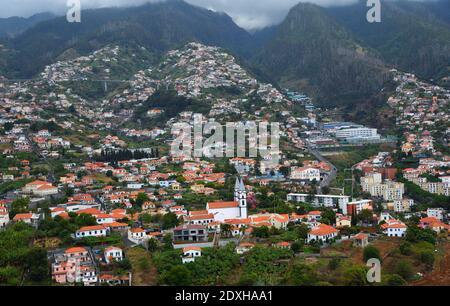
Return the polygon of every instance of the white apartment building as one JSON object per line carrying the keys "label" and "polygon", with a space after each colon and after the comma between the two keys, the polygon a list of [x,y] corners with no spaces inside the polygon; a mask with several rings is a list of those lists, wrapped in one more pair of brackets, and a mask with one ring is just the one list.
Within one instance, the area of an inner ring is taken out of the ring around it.
{"label": "white apartment building", "polygon": [[314,181],[314,180],[318,182],[320,181],[320,170],[315,168],[309,167],[292,167],[291,169],[291,173],[290,178],[296,180]]}
{"label": "white apartment building", "polygon": [[382,197],[385,201],[389,201],[400,200],[403,198],[404,190],[404,184],[402,183],[385,180],[386,181],[382,182],[381,175],[380,173],[372,173],[365,176],[361,178],[361,186],[363,191],[370,193],[374,197]]}
{"label": "white apartment building", "polygon": [[314,195],[311,202],[309,199],[309,194],[291,193],[287,195],[287,201],[301,202],[310,203],[316,206],[322,206],[327,207],[340,208],[343,214],[347,214],[347,206],[349,203],[350,196],[332,195]]}
{"label": "white apartment building", "polygon": [[346,128],[340,129],[336,131],[336,138],[344,139],[353,138],[360,138],[375,139],[379,139],[380,135],[377,133],[377,129],[364,127],[360,127],[356,128]]}
{"label": "white apartment building", "polygon": [[427,216],[429,217],[433,217],[437,219],[442,221],[444,217],[444,214],[445,212],[443,208],[428,208],[427,211]]}
{"label": "white apartment building", "polygon": [[393,208],[395,212],[410,212],[411,210],[411,208],[414,204],[414,200],[405,198],[405,199],[398,200],[394,200],[393,204]]}

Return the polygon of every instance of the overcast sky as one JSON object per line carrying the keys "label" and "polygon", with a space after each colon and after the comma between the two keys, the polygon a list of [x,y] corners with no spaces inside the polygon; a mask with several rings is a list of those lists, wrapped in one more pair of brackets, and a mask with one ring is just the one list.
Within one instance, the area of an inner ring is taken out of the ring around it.
{"label": "overcast sky", "polygon": [[[358,0],[255,0],[186,0],[187,2],[207,8],[212,10],[225,12],[232,17],[238,25],[249,30],[260,28],[278,23],[283,20],[290,8],[299,2],[312,2],[323,6],[336,5],[345,5]],[[63,14],[67,10],[66,6],[67,0],[0,0],[0,17],[21,16],[27,17],[34,14],[42,12],[52,12],[58,14]],[[82,9],[104,7],[138,5],[148,2],[163,1],[163,0],[80,0]]]}

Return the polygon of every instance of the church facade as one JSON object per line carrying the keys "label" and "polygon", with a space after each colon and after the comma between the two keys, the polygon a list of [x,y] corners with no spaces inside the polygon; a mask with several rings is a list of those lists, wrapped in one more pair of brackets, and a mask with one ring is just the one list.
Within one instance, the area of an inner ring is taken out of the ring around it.
{"label": "church facade", "polygon": [[247,218],[247,194],[242,178],[237,178],[235,183],[234,194],[234,201],[228,201],[208,202],[206,206],[208,213],[214,215],[214,220],[217,221],[222,222],[227,219],[234,219]]}

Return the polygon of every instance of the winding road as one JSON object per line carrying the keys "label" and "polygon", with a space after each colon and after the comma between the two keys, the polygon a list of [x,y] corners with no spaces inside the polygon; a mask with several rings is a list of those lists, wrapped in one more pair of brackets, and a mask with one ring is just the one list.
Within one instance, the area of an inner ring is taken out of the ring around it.
{"label": "winding road", "polygon": [[332,181],[336,178],[337,172],[337,168],[330,162],[324,157],[322,156],[318,150],[314,148],[307,142],[307,148],[309,153],[316,157],[319,161],[327,163],[331,167],[331,171],[320,183],[318,189],[318,194],[322,194],[322,188],[327,187],[330,185]]}

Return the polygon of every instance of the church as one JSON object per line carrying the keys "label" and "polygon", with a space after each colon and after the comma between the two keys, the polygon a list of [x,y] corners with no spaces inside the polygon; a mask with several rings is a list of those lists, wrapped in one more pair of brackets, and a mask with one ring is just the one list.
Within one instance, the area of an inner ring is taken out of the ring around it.
{"label": "church", "polygon": [[242,178],[236,178],[235,186],[234,191],[234,201],[228,201],[208,202],[206,206],[206,210],[208,211],[208,214],[214,214],[214,220],[222,222],[227,219],[236,219],[247,218],[247,194]]}

